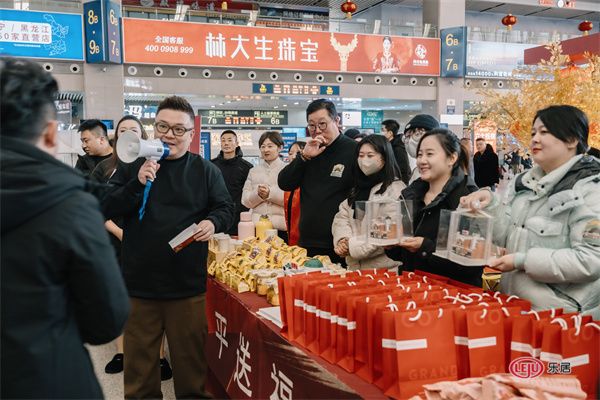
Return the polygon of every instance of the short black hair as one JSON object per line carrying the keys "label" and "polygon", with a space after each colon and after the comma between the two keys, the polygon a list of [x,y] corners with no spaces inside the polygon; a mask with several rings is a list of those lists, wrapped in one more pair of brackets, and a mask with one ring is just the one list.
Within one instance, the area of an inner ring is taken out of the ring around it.
{"label": "short black hair", "polygon": [[583,111],[576,107],[568,105],[554,105],[538,111],[533,120],[533,124],[538,117],[547,129],[549,133],[558,139],[566,143],[576,139],[577,142],[577,154],[584,154],[588,149],[589,120]]}
{"label": "short black hair", "polygon": [[222,137],[227,134],[233,134],[236,138],[237,140],[237,135],[233,130],[227,129],[229,130],[225,130],[221,133],[220,137]]}
{"label": "short black hair", "polygon": [[480,137],[476,139],[476,142],[481,141],[485,141],[485,139],[481,137]]}
{"label": "short black hair", "polygon": [[89,119],[83,121],[78,128],[78,132],[83,132],[87,130],[91,131],[96,137],[101,136],[108,138],[108,130],[106,125],[101,121],[97,119]]}
{"label": "short black hair", "polygon": [[291,149],[294,145],[297,145],[302,151],[305,148],[306,144],[306,142],[302,141],[295,141],[295,142],[291,144],[289,148]]}
{"label": "short black hair", "polygon": [[39,65],[32,61],[9,57],[0,57],[0,115],[2,119],[0,126],[0,135],[19,138],[31,142],[36,142],[40,136],[46,124],[56,118],[56,108],[54,103],[58,93],[58,85],[55,79]]}
{"label": "short black hair", "polygon": [[388,130],[392,132],[394,136],[397,135],[400,127],[398,122],[393,119],[383,120],[382,125]]}
{"label": "short black hair", "polygon": [[307,122],[310,115],[320,110],[325,109],[328,113],[331,119],[335,121],[337,116],[338,116],[335,104],[331,101],[326,99],[317,99],[310,103],[307,108],[306,112],[306,116]]}
{"label": "short black hair", "polygon": [[259,139],[259,146],[263,146],[262,145],[266,139],[268,139],[277,146],[279,147],[283,147],[284,143],[283,139],[279,131],[267,131],[263,133]]}
{"label": "short black hair", "polygon": [[169,96],[162,100],[159,105],[157,111],[157,116],[160,111],[164,109],[168,109],[176,111],[180,111],[186,113],[190,116],[192,123],[194,123],[195,117],[194,111],[192,107],[188,101],[184,98],[179,96]]}

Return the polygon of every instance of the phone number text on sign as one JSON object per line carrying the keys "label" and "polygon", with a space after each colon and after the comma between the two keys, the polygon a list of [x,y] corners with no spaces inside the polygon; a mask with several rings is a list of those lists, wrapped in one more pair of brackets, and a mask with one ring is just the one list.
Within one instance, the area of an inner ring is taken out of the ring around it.
{"label": "phone number text on sign", "polygon": [[145,46],[146,52],[157,53],[157,52],[164,53],[172,53],[191,54],[194,52],[194,48],[190,46],[178,46],[164,45],[150,44]]}

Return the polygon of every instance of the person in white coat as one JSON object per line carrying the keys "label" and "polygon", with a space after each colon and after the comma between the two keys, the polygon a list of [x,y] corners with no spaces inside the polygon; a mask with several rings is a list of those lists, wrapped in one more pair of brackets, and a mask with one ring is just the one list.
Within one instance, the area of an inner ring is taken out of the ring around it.
{"label": "person in white coat", "polygon": [[267,131],[260,136],[259,143],[262,158],[259,164],[250,170],[243,188],[242,199],[242,204],[251,209],[253,222],[255,223],[260,219],[261,215],[267,215],[273,224],[274,229],[277,229],[279,236],[287,242],[287,231],[284,213],[284,193],[279,187],[277,183],[277,179],[280,172],[286,164],[281,160],[280,155],[284,145],[282,137],[280,133],[275,131]]}
{"label": "person in white coat", "polygon": [[397,200],[406,186],[400,179],[400,174],[391,145],[384,136],[376,135],[369,135],[361,141],[357,149],[354,167],[355,184],[349,193],[349,197],[340,204],[338,213],[335,215],[332,227],[334,250],[341,257],[345,257],[347,268],[351,270],[373,268],[390,268],[399,266],[399,262],[392,260],[385,255],[384,248],[367,244],[365,238],[366,221],[358,219],[361,209],[357,210],[357,202],[371,200]]}
{"label": "person in white coat", "polygon": [[586,154],[589,126],[587,116],[575,106],[559,105],[538,111],[533,122],[530,148],[536,166],[518,176],[510,182],[506,199],[501,203],[500,198],[487,190],[480,190],[461,199],[463,207],[484,208],[498,216],[494,225],[494,242],[507,249],[507,255],[491,260],[489,265],[503,272],[501,282],[502,292],[531,300],[534,310],[561,308],[568,312],[577,311],[600,319],[600,161]]}

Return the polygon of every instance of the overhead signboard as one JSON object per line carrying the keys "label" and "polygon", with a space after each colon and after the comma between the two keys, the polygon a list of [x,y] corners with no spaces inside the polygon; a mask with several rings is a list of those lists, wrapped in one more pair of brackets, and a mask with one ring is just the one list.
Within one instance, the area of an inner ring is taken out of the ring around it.
{"label": "overhead signboard", "polygon": [[121,63],[122,59],[121,36],[120,32],[121,10],[119,5],[108,0],[94,0],[84,4],[84,17],[86,44],[86,59],[88,63]]}
{"label": "overhead signboard", "polygon": [[315,32],[296,30],[208,24],[123,18],[124,61],[128,63],[253,68],[288,70],[332,71],[391,74],[430,75],[438,76],[440,69],[440,40],[436,38],[385,36],[327,32]]}
{"label": "overhead signboard", "polygon": [[513,70],[524,66],[524,50],[538,46],[534,44],[504,43],[494,42],[490,42],[468,41],[467,48],[467,65],[466,76],[471,77],[494,78],[520,78],[520,76],[513,76]]}
{"label": "overhead signboard", "polygon": [[0,9],[0,54],[29,58],[75,60],[84,60],[82,15],[44,12]]}
{"label": "overhead signboard", "polygon": [[361,113],[361,129],[372,129],[376,132],[379,132],[381,130],[381,126],[384,118],[384,112],[381,110],[363,110]]}
{"label": "overhead signboard", "polygon": [[202,119],[202,126],[224,126],[228,125],[237,126],[270,126],[287,125],[288,121],[288,115],[287,111],[279,111],[241,110],[197,110]]}
{"label": "overhead signboard", "polygon": [[458,27],[443,29],[441,31],[441,77],[464,77],[466,70],[466,47],[467,29],[464,27]]}
{"label": "overhead signboard", "polygon": [[298,95],[305,95],[312,96],[325,95],[336,96],[340,95],[340,87],[335,85],[322,85],[300,84],[283,84],[261,83],[252,83],[252,92],[255,94],[265,94]]}

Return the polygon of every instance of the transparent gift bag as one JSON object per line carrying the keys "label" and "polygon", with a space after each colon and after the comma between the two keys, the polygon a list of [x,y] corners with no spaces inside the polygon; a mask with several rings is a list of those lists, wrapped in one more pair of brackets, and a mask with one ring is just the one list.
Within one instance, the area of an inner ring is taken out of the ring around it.
{"label": "transparent gift bag", "polygon": [[448,258],[448,241],[450,228],[450,224],[451,216],[453,211],[451,210],[442,209],[440,212],[438,232],[437,236],[436,245],[436,249],[434,255],[444,258]]}
{"label": "transparent gift bag", "polygon": [[365,225],[366,243],[378,246],[385,246],[399,244],[402,238],[412,236],[412,203],[404,200],[378,200],[365,202]]}
{"label": "transparent gift bag", "polygon": [[487,213],[480,211],[475,212],[465,209],[458,209],[451,213],[448,236],[447,249],[448,259],[459,264],[466,266],[479,266],[486,265],[491,254],[493,226],[493,218]]}

